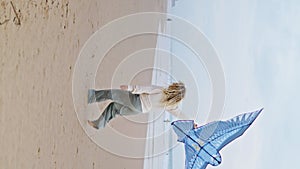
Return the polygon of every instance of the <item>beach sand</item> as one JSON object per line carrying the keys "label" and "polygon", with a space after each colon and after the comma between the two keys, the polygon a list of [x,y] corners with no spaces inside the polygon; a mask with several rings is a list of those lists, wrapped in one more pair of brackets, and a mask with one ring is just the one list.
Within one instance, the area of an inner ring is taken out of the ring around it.
{"label": "beach sand", "polygon": [[[153,11],[164,12],[166,8],[166,2],[157,0],[92,0],[86,1],[72,0],[50,0],[36,1],[32,0],[22,1],[15,1],[1,0],[0,5],[0,83],[1,90],[0,101],[0,169],[32,169],[36,168],[71,169],[95,168],[108,169],[138,169],[143,168],[143,159],[135,159],[120,157],[110,153],[97,146],[86,134],[79,123],[74,109],[72,97],[72,76],[76,60],[82,47],[89,37],[102,26],[119,17],[138,12],[148,12]],[[129,39],[127,44],[121,44],[109,53],[102,67],[97,71],[101,72],[95,83],[98,88],[110,87],[109,80],[118,63],[128,55],[138,49],[155,47],[156,41],[156,36],[149,36],[144,38],[138,37]],[[146,127],[142,127],[129,132],[133,135],[139,137],[145,136]],[[151,73],[137,80],[136,83],[147,84],[151,83]],[[145,148],[141,145],[134,148],[143,152]],[[116,122],[111,123],[115,126],[127,131]],[[153,63],[153,58],[149,58],[149,64]]]}

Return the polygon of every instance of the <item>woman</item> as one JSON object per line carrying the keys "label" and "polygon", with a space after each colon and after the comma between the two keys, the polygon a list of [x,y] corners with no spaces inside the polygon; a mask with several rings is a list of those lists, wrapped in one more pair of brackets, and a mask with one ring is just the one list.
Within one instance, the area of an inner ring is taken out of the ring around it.
{"label": "woman", "polygon": [[98,90],[98,91],[91,89],[88,92],[88,103],[100,102],[108,100],[112,101],[108,105],[104,110],[98,119],[93,121],[87,121],[91,126],[97,129],[102,128],[113,118],[117,115],[132,115],[142,113],[146,113],[155,110],[165,110],[171,113],[175,116],[179,118],[183,118],[183,116],[178,109],[178,105],[185,95],[186,91],[185,85],[181,82],[177,82],[179,83],[174,83],[165,88],[158,86],[148,86],[126,85],[121,85],[119,89]]}

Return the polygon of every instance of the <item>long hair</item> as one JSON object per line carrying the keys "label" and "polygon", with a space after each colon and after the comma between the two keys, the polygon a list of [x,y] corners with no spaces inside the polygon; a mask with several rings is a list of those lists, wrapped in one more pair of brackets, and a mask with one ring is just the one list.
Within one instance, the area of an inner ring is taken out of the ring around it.
{"label": "long hair", "polygon": [[175,106],[180,103],[181,100],[185,97],[186,89],[184,83],[180,82],[176,83],[173,83],[167,87],[168,88],[163,89],[163,97],[161,101],[164,105],[169,106]]}

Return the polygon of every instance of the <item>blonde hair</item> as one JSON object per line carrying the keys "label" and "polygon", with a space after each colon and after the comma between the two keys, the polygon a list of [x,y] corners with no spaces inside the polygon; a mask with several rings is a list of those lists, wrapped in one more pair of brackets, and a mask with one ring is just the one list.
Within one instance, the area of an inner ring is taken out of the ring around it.
{"label": "blonde hair", "polygon": [[168,88],[163,89],[163,97],[161,101],[164,105],[169,106],[174,106],[180,103],[181,100],[185,97],[186,89],[184,83],[180,82],[176,83],[172,83],[172,84],[168,86]]}

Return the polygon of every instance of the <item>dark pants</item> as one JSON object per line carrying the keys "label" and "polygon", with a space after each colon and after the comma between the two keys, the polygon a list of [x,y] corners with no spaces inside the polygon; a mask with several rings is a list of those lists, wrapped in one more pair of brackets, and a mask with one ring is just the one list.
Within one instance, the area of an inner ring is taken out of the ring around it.
{"label": "dark pants", "polygon": [[99,102],[101,102],[107,100],[112,100],[113,102],[108,105],[97,120],[91,122],[97,127],[95,128],[101,128],[105,127],[106,123],[107,123],[117,115],[131,115],[138,114],[142,112],[141,102],[140,99],[140,95],[136,94],[132,94],[131,92],[118,89],[102,90],[96,91],[92,89],[90,89],[88,93],[88,103]]}

